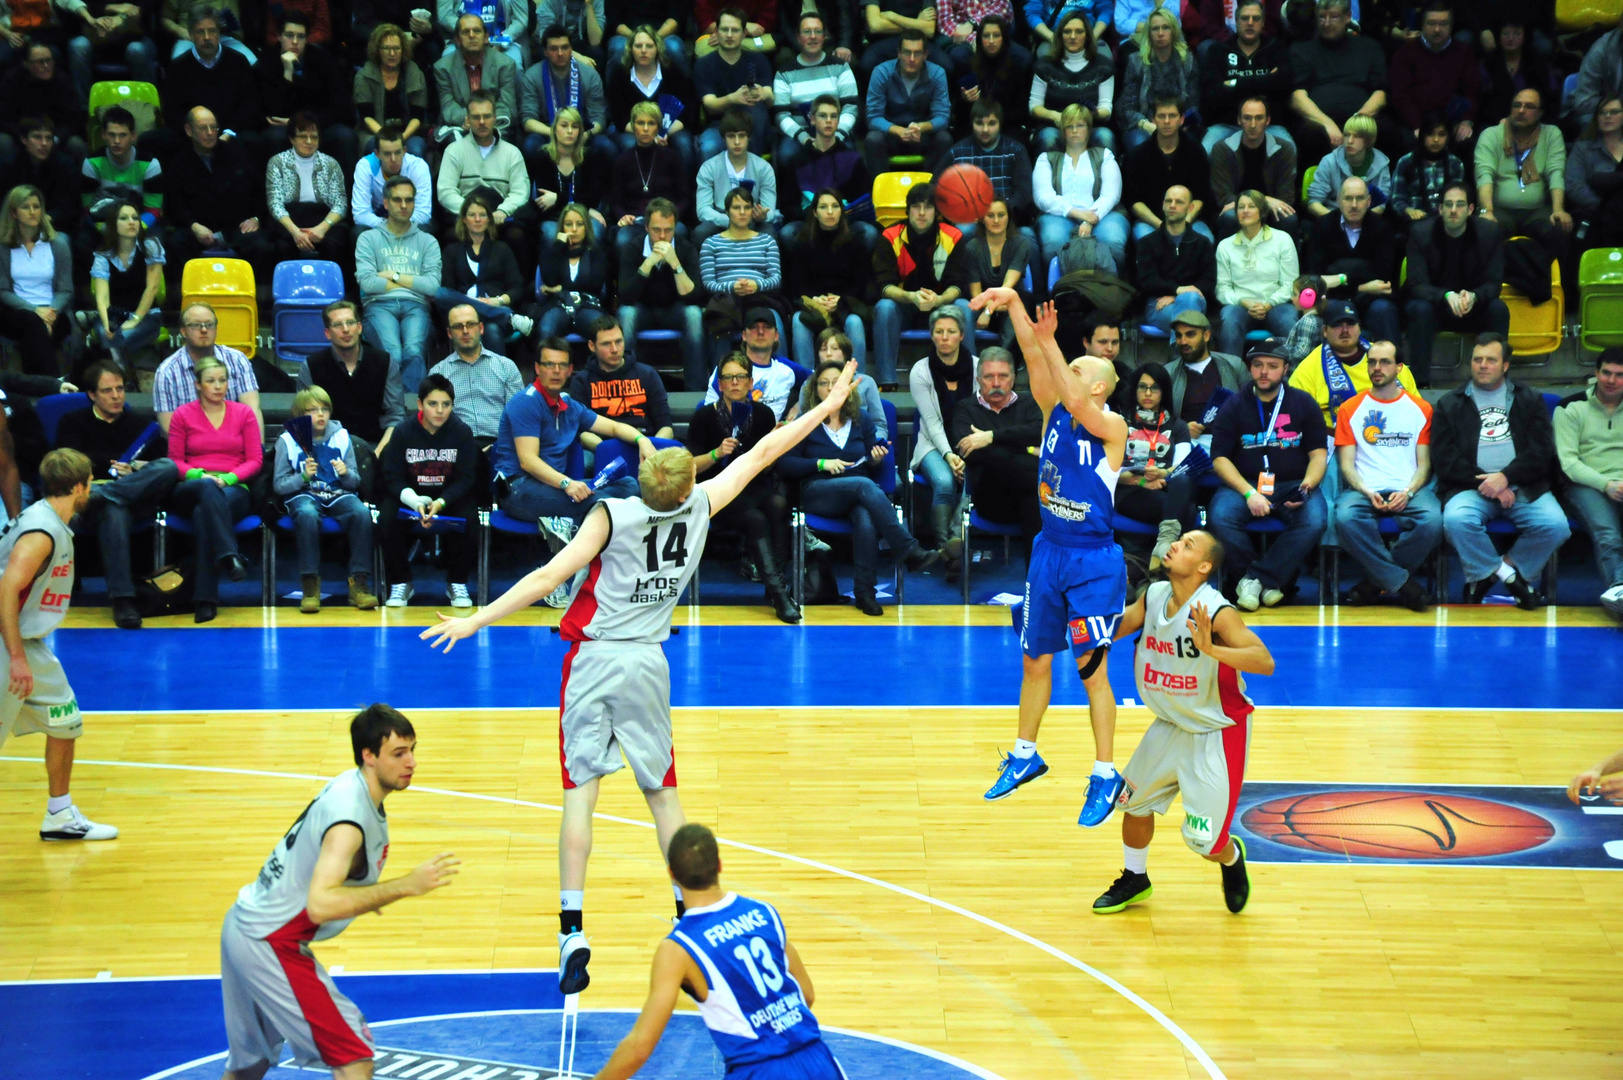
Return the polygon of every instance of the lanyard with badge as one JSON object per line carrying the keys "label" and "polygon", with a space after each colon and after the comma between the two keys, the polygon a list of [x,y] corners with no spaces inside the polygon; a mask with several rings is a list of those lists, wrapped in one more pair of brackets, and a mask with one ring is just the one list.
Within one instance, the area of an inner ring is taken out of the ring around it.
{"label": "lanyard with badge", "polygon": [[[1265,408],[1261,399],[1257,399],[1259,421],[1265,425],[1261,434],[1261,443],[1265,448],[1273,438],[1284,396],[1284,391],[1282,387],[1277,394],[1271,416],[1265,416]],[[1256,486],[1258,493],[1271,500],[1275,487],[1275,477],[1270,468],[1270,457],[1265,451],[1263,457],[1263,467],[1258,476]]]}

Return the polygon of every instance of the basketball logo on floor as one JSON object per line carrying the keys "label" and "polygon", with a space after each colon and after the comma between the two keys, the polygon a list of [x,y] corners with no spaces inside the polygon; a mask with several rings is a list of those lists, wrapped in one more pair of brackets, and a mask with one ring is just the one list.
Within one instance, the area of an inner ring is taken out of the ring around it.
{"label": "basketball logo on floor", "polygon": [[1364,862],[1623,869],[1623,808],[1588,800],[1578,807],[1569,802],[1564,788],[1433,785],[1346,785],[1247,783],[1237,806],[1237,830],[1256,841],[1248,856],[1254,862]]}

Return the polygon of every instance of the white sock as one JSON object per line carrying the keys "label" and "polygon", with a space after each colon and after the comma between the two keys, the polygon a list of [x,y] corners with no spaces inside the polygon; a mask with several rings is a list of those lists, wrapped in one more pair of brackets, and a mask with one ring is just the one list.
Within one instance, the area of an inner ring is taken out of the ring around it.
{"label": "white sock", "polygon": [[583,911],[584,895],[584,890],[560,890],[560,909],[564,911]]}
{"label": "white sock", "polygon": [[1240,848],[1238,844],[1231,841],[1229,845],[1230,849],[1230,857],[1221,861],[1221,865],[1228,866],[1232,866],[1238,861],[1240,854]]}
{"label": "white sock", "polygon": [[1095,759],[1092,770],[1092,775],[1098,776],[1102,778],[1109,778],[1114,775],[1116,771],[1113,762],[1106,762]]}
{"label": "white sock", "polygon": [[685,902],[685,898],[683,890],[681,887],[673,882],[672,887],[674,897],[677,902]]}
{"label": "white sock", "polygon": [[1124,868],[1130,872],[1141,874],[1147,873],[1147,865],[1148,847],[1136,848],[1124,844]]}
{"label": "white sock", "polygon": [[1036,752],[1036,742],[1017,738],[1012,753],[1015,758],[1028,761]]}
{"label": "white sock", "polygon": [[70,794],[65,794],[61,796],[48,796],[47,811],[50,814],[55,814],[66,810],[74,804]]}
{"label": "white sock", "polygon": [[1507,581],[1516,576],[1517,576],[1517,570],[1502,560],[1500,565],[1494,572],[1494,577],[1501,581]]}

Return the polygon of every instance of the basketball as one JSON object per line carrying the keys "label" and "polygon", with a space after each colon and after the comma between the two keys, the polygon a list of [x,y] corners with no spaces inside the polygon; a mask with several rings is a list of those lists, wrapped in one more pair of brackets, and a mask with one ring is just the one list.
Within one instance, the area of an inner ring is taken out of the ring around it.
{"label": "basketball", "polygon": [[1249,809],[1242,817],[1242,825],[1257,836],[1289,847],[1355,857],[1440,860],[1489,857],[1522,851],[1542,845],[1554,835],[1554,827],[1541,816],[1506,804],[1443,792],[1373,791],[1333,792],[1278,798]]}
{"label": "basketball", "polygon": [[976,165],[956,164],[944,170],[935,182],[937,210],[947,221],[958,225],[978,222],[989,206],[994,196],[992,184],[986,173]]}

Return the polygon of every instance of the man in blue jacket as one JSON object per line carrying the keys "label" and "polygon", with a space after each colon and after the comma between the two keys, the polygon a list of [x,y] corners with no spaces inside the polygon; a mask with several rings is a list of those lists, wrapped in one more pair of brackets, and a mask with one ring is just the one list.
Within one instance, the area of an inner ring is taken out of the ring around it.
{"label": "man in blue jacket", "polygon": [[878,65],[873,71],[867,94],[865,110],[869,129],[864,141],[864,159],[871,176],[889,171],[892,156],[923,155],[922,171],[933,172],[935,163],[953,143],[949,128],[951,111],[946,75],[942,67],[926,59],[926,39],[922,32],[909,30],[899,35],[897,58]]}

